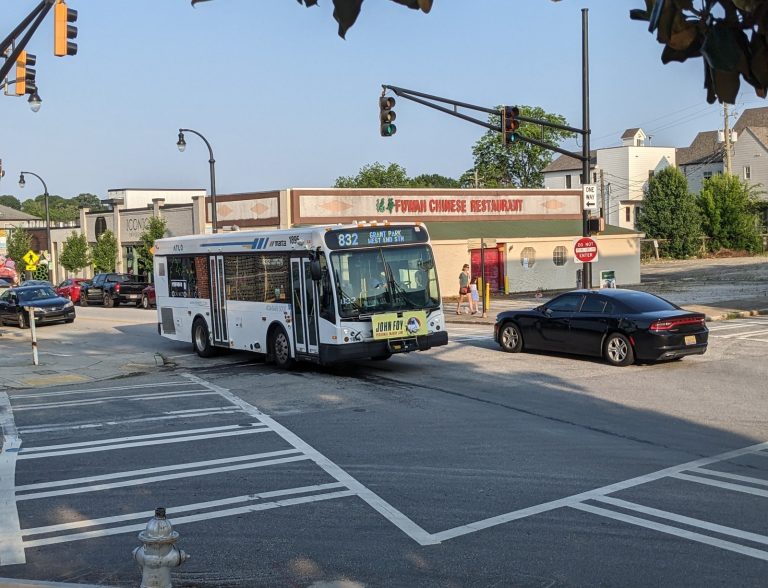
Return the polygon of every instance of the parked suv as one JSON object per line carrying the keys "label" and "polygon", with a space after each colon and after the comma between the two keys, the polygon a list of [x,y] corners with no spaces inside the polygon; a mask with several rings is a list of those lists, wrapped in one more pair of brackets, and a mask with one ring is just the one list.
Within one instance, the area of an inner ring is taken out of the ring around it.
{"label": "parked suv", "polygon": [[89,283],[81,285],[80,304],[84,306],[91,304],[101,304],[106,307],[112,307],[124,303],[133,303],[138,306],[142,303],[142,291],[149,283],[138,280],[134,275],[119,273],[98,273]]}

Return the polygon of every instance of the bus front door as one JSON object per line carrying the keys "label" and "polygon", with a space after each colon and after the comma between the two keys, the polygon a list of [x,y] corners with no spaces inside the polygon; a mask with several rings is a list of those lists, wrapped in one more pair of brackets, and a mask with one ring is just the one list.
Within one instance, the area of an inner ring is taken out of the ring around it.
{"label": "bus front door", "polygon": [[217,345],[229,347],[227,323],[226,296],[223,256],[211,256],[209,261],[211,313],[212,321],[211,319],[214,345]]}
{"label": "bus front door", "polygon": [[310,268],[310,260],[306,258],[291,258],[292,299],[294,315],[293,319],[294,339],[297,353],[319,356],[318,336],[318,311],[317,286],[311,277]]}

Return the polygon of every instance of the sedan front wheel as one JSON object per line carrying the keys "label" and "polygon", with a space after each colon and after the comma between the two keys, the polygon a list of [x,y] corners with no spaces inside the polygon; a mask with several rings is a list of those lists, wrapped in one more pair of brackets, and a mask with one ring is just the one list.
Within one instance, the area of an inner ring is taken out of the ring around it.
{"label": "sedan front wheel", "polygon": [[604,357],[607,362],[615,366],[626,366],[634,363],[634,351],[628,338],[620,333],[612,333],[606,339],[604,347]]}
{"label": "sedan front wheel", "polygon": [[516,353],[521,351],[523,346],[523,338],[519,328],[516,324],[509,322],[502,326],[499,337],[499,343],[504,351]]}

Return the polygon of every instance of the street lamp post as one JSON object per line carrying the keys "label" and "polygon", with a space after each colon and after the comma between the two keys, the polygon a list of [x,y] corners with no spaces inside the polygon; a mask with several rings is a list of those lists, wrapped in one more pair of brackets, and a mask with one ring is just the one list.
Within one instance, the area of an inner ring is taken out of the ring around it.
{"label": "street lamp post", "polygon": [[209,151],[210,181],[211,186],[210,188],[212,209],[212,213],[211,217],[213,233],[217,233],[217,207],[216,200],[215,177],[215,161],[212,149],[210,144],[202,134],[192,129],[180,128],[178,137],[177,146],[180,152],[184,151],[186,147],[184,132],[189,132],[194,134],[201,138],[205,143]]}
{"label": "street lamp post", "polygon": [[47,246],[49,254],[48,263],[49,261],[49,279],[51,275],[51,270],[50,268],[52,260],[52,245],[50,227],[49,202],[49,195],[46,183],[40,176],[32,172],[24,171],[20,172],[19,184],[20,188],[24,188],[26,183],[23,175],[28,174],[33,176],[40,180],[44,188],[44,198],[46,222],[46,230]]}

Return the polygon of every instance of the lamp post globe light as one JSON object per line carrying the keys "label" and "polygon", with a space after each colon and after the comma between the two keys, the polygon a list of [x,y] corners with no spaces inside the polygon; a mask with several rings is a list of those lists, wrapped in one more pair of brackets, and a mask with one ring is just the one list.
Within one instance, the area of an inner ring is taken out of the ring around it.
{"label": "lamp post globe light", "polygon": [[212,226],[212,232],[217,233],[218,226],[217,223],[217,207],[216,200],[215,177],[215,161],[212,149],[210,144],[202,134],[192,129],[180,128],[178,136],[177,147],[181,153],[186,149],[186,143],[184,135],[185,132],[193,133],[202,139],[206,145],[209,151],[210,181],[210,188],[212,212],[211,216]]}
{"label": "lamp post globe light", "polygon": [[47,246],[49,254],[49,277],[50,279],[51,267],[52,247],[49,210],[49,195],[47,186],[44,180],[38,175],[32,172],[22,171],[20,174],[19,183],[19,187],[23,189],[26,184],[24,175],[27,174],[37,178],[43,185],[44,189],[44,199],[46,223],[46,232]]}
{"label": "lamp post globe light", "polygon": [[40,110],[42,101],[36,89],[29,97],[28,103],[32,112],[37,112]]}

